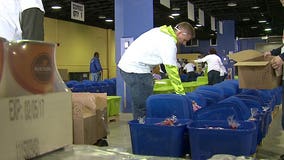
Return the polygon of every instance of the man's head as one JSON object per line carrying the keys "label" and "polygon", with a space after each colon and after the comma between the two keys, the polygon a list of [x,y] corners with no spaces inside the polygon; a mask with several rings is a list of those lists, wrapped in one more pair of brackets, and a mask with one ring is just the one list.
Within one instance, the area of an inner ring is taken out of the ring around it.
{"label": "man's head", "polygon": [[182,22],[178,24],[174,27],[176,35],[177,35],[177,43],[180,44],[186,45],[186,42],[194,38],[195,36],[195,31],[192,25],[187,22]]}
{"label": "man's head", "polygon": [[216,49],[214,48],[210,48],[209,53],[210,54],[217,54]]}

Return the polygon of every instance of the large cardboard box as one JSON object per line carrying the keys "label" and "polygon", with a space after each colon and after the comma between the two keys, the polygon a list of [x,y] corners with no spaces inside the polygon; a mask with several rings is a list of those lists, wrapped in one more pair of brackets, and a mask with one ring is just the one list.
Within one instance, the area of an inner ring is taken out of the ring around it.
{"label": "large cardboard box", "polygon": [[237,63],[234,65],[238,67],[238,72],[239,86],[240,88],[257,89],[272,89],[279,86],[281,83],[281,72],[275,71],[271,66],[270,61],[272,57],[265,59],[262,53],[259,52],[255,50],[243,50],[245,51],[236,52],[238,53],[229,54],[229,58],[235,60]]}
{"label": "large cardboard box", "polygon": [[73,143],[76,144],[93,144],[97,142],[98,140],[103,138],[107,136],[108,131],[107,114],[107,94],[105,93],[73,93],[72,95],[73,117],[73,134],[74,132]]}
{"label": "large cardboard box", "polygon": [[59,92],[57,93],[53,93],[42,95],[35,95],[12,97],[0,99],[0,124],[1,128],[0,137],[0,160],[23,160],[28,159],[56,150],[72,143],[72,114],[71,93],[67,92]]}

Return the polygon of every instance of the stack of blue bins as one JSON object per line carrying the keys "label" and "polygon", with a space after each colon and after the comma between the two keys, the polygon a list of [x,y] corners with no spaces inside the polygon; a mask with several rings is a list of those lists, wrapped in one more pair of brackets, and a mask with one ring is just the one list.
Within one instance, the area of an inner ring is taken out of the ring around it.
{"label": "stack of blue bins", "polygon": [[99,93],[107,93],[108,96],[112,96],[116,95],[116,79],[114,78],[110,79],[106,79],[102,81],[95,81],[87,80],[83,80],[79,82],[80,81],[71,80],[65,83],[66,84],[68,88],[70,88],[72,92],[82,92]]}
{"label": "stack of blue bins", "polygon": [[[140,124],[138,120],[129,121],[130,133],[131,135],[132,151],[134,154],[145,155],[160,156],[177,157],[183,157],[189,150],[188,138],[187,131],[186,127],[190,121],[192,114],[192,107],[188,97],[174,94],[158,94],[156,95],[152,95],[148,98],[146,103],[147,111],[145,120],[145,124]],[[173,115],[177,117],[177,122],[173,126],[161,125],[156,124],[163,121],[168,118],[172,117]]]}
{"label": "stack of blue bins", "polygon": [[[150,96],[147,100],[146,104],[147,108],[147,112],[145,120],[145,124],[140,124],[137,120],[129,121],[130,130],[131,134],[132,148],[134,154],[161,156],[182,157],[186,154],[190,154],[192,159],[208,159],[216,154],[229,154],[237,156],[250,156],[256,152],[257,147],[268,132],[269,125],[271,122],[271,113],[276,105],[281,105],[281,96],[282,88],[280,87],[270,90],[240,89],[237,80],[226,80],[222,82],[211,86],[201,86],[194,91],[188,93],[184,96],[173,94],[159,94]],[[174,115],[179,120],[175,126],[171,126],[155,125],[160,122]],[[228,118],[232,119],[240,125],[235,128],[228,124]],[[202,107],[195,111],[193,109],[193,101]]]}
{"label": "stack of blue bins", "polygon": [[[192,93],[187,93],[187,95],[195,94],[195,92],[199,93],[214,92],[220,96],[218,97],[214,93],[214,97],[210,99],[210,94],[201,94],[206,98],[207,96],[207,105],[193,113],[193,121],[187,126],[189,135],[189,139],[191,151],[191,159],[207,159],[211,157],[216,154],[230,154],[238,156],[244,155],[245,156],[249,156],[256,152],[258,128],[260,122],[258,120],[252,121],[247,121],[250,117],[250,108],[248,108],[246,104],[233,95],[239,94],[243,90],[238,88],[238,84],[235,80],[231,81],[228,80],[221,83],[210,86],[203,86],[198,88]],[[237,128],[230,128],[228,121],[228,117],[232,117],[240,126]]]}

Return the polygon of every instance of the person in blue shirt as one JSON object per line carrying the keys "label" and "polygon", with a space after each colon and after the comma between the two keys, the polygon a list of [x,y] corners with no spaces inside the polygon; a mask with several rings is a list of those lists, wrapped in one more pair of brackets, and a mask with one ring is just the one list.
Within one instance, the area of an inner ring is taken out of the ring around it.
{"label": "person in blue shirt", "polygon": [[90,62],[90,72],[91,80],[94,81],[99,81],[101,80],[102,72],[102,68],[99,57],[99,53],[97,52],[95,52],[93,57]]}

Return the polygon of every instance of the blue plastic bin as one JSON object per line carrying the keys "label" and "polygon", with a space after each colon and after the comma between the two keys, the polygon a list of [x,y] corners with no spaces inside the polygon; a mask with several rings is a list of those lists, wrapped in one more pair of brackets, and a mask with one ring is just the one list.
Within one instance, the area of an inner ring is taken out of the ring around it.
{"label": "blue plastic bin", "polygon": [[179,119],[188,119],[192,118],[193,113],[191,100],[187,97],[176,94],[155,94],[157,95],[152,95],[147,98],[146,103],[147,112],[146,115],[147,118],[165,118],[170,117],[174,115]]}
{"label": "blue plastic bin", "polygon": [[160,156],[181,157],[185,155],[185,153],[189,151],[188,144],[188,138],[187,131],[186,127],[190,120],[188,119],[178,120],[177,124],[180,125],[172,126],[163,126],[155,124],[161,122],[165,119],[155,118],[149,118],[145,120],[145,124],[139,124],[137,120],[133,120],[128,122],[130,129],[131,138],[132,146],[132,150],[133,154],[145,155]]}
{"label": "blue plastic bin", "polygon": [[[254,122],[239,121],[240,125],[237,129],[231,129],[228,125],[227,121],[194,121],[187,126],[189,133],[189,139],[191,151],[191,156],[193,160],[200,160],[207,159],[216,154],[229,154],[237,156],[242,156],[240,155],[249,156],[252,150],[255,150],[256,146],[256,127]],[[221,127],[225,129],[222,129],[216,127]],[[214,127],[213,128],[208,127]]]}

